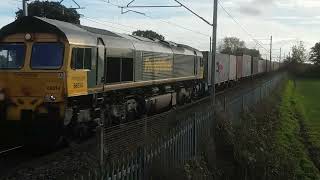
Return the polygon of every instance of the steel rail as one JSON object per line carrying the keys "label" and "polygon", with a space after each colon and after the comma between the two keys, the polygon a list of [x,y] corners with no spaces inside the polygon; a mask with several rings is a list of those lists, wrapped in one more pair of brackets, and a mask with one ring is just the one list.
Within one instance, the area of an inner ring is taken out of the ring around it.
{"label": "steel rail", "polygon": [[18,150],[16,149],[20,149],[24,146],[16,146],[16,147],[8,149],[1,151],[0,150],[0,155],[2,155],[11,151]]}

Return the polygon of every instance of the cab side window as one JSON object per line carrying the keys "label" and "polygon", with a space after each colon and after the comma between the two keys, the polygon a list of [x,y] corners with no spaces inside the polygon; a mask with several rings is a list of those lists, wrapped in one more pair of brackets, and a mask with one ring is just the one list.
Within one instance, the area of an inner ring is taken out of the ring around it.
{"label": "cab side window", "polygon": [[90,48],[73,48],[72,51],[72,56],[71,65],[72,69],[84,69],[89,70],[91,69],[92,59],[92,49]]}

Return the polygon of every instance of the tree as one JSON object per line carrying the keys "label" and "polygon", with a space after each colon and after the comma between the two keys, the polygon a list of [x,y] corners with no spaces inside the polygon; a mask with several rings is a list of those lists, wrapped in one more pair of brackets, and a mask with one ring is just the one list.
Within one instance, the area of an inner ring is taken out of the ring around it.
{"label": "tree", "polygon": [[260,51],[255,49],[250,49],[245,46],[245,42],[236,37],[225,37],[222,42],[222,43],[219,47],[219,52],[224,54],[239,55],[246,54],[255,57],[261,57]]}
{"label": "tree", "polygon": [[232,54],[234,55],[238,53],[240,49],[244,49],[245,47],[245,42],[240,40],[239,38],[235,37],[226,37],[222,40],[222,44],[218,47],[220,53],[228,54]]}
{"label": "tree", "polygon": [[310,58],[309,60],[315,64],[315,65],[320,66],[320,42],[318,43],[316,43],[314,47],[311,48]]}
{"label": "tree", "polygon": [[165,40],[165,37],[153,31],[149,30],[144,31],[140,30],[136,30],[138,31],[134,31],[132,34],[132,35],[148,38],[161,40]]}
{"label": "tree", "polygon": [[291,57],[288,57],[287,60],[289,63],[295,63],[293,64],[301,63],[305,62],[307,59],[306,50],[302,41],[301,40],[298,44],[293,46],[292,49],[292,53]]}
{"label": "tree", "polygon": [[[31,2],[28,6],[28,14],[31,16],[36,16],[49,18],[72,23],[76,24],[80,24],[80,14],[74,9],[70,9],[62,5],[58,2],[41,1],[37,0],[38,1]],[[16,17],[17,19],[23,17],[23,12],[21,9],[16,12]]]}

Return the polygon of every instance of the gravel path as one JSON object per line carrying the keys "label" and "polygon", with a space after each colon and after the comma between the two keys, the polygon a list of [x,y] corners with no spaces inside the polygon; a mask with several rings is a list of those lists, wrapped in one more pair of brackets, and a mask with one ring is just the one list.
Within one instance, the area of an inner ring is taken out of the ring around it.
{"label": "gravel path", "polygon": [[25,163],[21,163],[14,168],[9,171],[5,172],[6,175],[0,177],[0,179],[17,180],[45,180],[64,179],[64,177],[69,176],[77,175],[77,173],[85,172],[89,167],[97,167],[96,145],[94,140],[89,140],[82,144],[74,144],[69,147],[58,152],[53,153],[42,157],[38,157],[32,160]]}

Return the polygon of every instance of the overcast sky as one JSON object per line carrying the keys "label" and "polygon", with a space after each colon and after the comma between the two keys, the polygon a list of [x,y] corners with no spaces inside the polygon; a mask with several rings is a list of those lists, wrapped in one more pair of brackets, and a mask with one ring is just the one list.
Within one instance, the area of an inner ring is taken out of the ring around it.
{"label": "overcast sky", "polygon": [[[283,48],[284,53],[288,53],[291,46],[299,41],[303,41],[308,49],[320,40],[320,16],[319,12],[320,4],[320,0],[219,0],[220,4],[241,24],[242,28],[227,15],[219,5],[218,15],[218,44],[224,36],[235,36],[244,40],[249,48],[259,48],[262,54],[269,53],[264,49],[269,49],[269,41],[263,39],[269,39],[272,34],[274,41],[274,56],[278,56],[280,47]],[[182,8],[162,8],[134,9],[145,14],[149,17],[133,13],[127,13],[122,15],[120,9],[113,5],[125,5],[131,0],[109,0],[113,4],[107,3],[108,0],[77,0],[78,3],[86,9],[77,11],[83,15],[81,19],[82,24],[106,29],[117,32],[126,33],[130,33],[138,28],[143,30],[150,29],[164,35],[168,41],[169,40],[190,45],[201,50],[209,50],[209,38],[211,35],[211,27]],[[21,0],[1,0],[0,13],[0,26],[3,26],[15,19],[15,11],[22,6]],[[213,0],[179,0],[183,3],[205,18],[212,23],[212,18]],[[132,5],[177,5],[174,0],[136,0]],[[66,0],[62,3],[68,7],[75,6],[71,0]],[[262,47],[253,42],[252,38],[261,39]]]}

